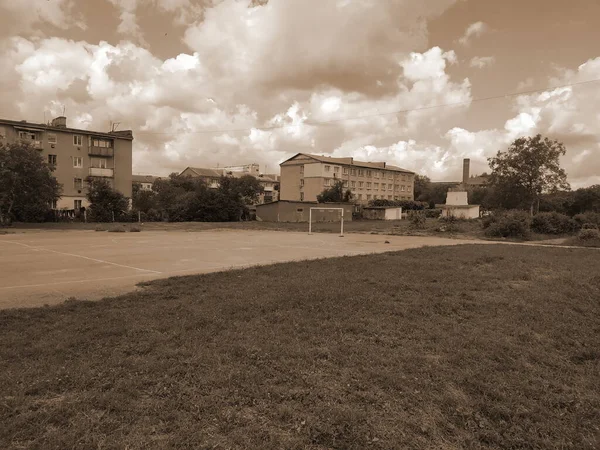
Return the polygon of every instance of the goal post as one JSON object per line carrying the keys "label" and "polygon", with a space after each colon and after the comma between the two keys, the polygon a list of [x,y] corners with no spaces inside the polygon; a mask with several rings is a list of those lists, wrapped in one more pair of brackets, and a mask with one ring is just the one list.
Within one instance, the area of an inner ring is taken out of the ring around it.
{"label": "goal post", "polygon": [[309,233],[307,234],[311,235],[312,233],[312,216],[313,210],[334,210],[341,211],[341,226],[340,237],[344,237],[344,208],[322,207],[311,207],[309,211]]}

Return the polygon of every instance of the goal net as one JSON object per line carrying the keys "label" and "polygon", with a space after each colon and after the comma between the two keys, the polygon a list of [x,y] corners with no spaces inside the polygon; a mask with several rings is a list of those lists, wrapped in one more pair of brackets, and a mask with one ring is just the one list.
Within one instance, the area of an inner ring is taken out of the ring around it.
{"label": "goal net", "polygon": [[313,234],[312,233],[312,228],[313,220],[317,218],[316,211],[337,211],[341,213],[339,217],[341,217],[341,221],[340,236],[344,237],[344,208],[320,207],[311,207],[309,213],[309,235]]}

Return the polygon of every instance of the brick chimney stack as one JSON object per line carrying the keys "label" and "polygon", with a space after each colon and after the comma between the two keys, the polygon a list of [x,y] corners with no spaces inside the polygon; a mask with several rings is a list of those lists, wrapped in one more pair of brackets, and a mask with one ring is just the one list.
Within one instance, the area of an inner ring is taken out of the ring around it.
{"label": "brick chimney stack", "polygon": [[470,175],[470,159],[464,159],[463,162],[463,178],[462,182],[464,186],[466,186],[468,182]]}

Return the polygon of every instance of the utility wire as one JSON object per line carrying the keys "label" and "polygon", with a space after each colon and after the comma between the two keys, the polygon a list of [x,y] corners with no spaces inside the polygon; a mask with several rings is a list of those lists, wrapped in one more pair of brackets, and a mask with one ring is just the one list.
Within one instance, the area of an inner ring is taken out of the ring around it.
{"label": "utility wire", "polygon": [[[366,115],[319,121],[306,121],[299,124],[293,124],[277,125],[265,127],[256,127],[231,129],[209,130],[181,132],[185,134],[213,134],[224,133],[247,132],[254,130],[266,131],[298,126],[303,125],[314,126],[318,126],[355,120],[414,112],[469,104],[498,99],[507,98],[544,92],[557,89],[577,86],[600,82],[600,78],[591,80],[567,84],[541,89],[509,93],[495,96],[484,97],[476,98],[464,101],[427,106]],[[135,134],[169,135],[176,134],[172,132],[151,132],[139,131]]]}

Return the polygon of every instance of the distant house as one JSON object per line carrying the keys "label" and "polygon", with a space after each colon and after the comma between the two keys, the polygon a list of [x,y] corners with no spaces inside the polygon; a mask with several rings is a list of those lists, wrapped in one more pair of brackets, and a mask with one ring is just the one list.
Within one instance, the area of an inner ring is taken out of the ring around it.
{"label": "distant house", "polygon": [[132,185],[136,185],[136,184],[140,185],[140,189],[148,191],[152,190],[153,182],[160,178],[155,176],[149,175],[132,175]]}
{"label": "distant house", "polygon": [[218,188],[221,176],[239,178],[250,175],[257,178],[260,184],[263,188],[263,192],[260,196],[257,204],[263,204],[277,201],[279,198],[279,191],[280,179],[279,175],[273,174],[264,174],[260,173],[258,164],[250,164],[250,165],[226,167],[213,169],[209,168],[202,168],[188,167],[179,174],[182,176],[188,176],[201,179],[206,183],[208,187],[214,189]]}

